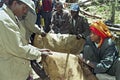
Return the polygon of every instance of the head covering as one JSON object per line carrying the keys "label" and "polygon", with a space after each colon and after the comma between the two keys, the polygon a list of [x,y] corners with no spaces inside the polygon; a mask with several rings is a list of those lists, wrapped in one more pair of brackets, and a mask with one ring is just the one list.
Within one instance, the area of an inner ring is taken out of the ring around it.
{"label": "head covering", "polygon": [[70,10],[75,11],[79,11],[79,5],[77,3],[73,3],[72,5],[71,3]]}
{"label": "head covering", "polygon": [[107,25],[105,25],[103,21],[99,20],[100,21],[93,22],[90,26],[90,30],[97,35],[100,36],[100,40],[101,39],[98,45],[99,48],[103,42],[104,39],[107,38],[112,37],[112,35],[110,31],[111,30],[109,30]]}
{"label": "head covering", "polygon": [[30,11],[34,13],[35,15],[35,5],[33,1],[31,0],[18,0],[20,1],[27,5],[30,9]]}
{"label": "head covering", "polygon": [[63,9],[63,3],[59,1],[57,1],[55,5],[55,7],[58,5],[62,7]]}

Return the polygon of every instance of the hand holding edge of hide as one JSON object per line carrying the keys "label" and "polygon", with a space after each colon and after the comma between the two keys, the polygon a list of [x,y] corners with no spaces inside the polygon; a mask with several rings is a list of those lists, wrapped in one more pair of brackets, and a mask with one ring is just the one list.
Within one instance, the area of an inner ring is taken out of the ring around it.
{"label": "hand holding edge of hide", "polygon": [[42,49],[40,50],[41,54],[42,60],[45,60],[47,56],[52,55],[52,54],[51,50],[47,49]]}
{"label": "hand holding edge of hide", "polygon": [[41,37],[45,37],[47,34],[46,32],[41,32]]}
{"label": "hand holding edge of hide", "polygon": [[76,37],[77,40],[79,40],[83,37],[82,36],[81,34],[77,34]]}
{"label": "hand holding edge of hide", "polygon": [[77,62],[81,63],[81,62],[86,65],[94,69],[95,65],[93,64],[91,64],[93,63],[89,61],[91,60],[86,60],[83,58],[83,54],[82,54],[78,55],[78,57],[79,61]]}

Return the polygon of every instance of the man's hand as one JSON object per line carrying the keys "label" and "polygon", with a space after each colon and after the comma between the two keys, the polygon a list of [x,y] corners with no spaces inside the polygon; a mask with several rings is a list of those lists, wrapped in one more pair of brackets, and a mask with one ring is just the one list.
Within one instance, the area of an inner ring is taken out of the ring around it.
{"label": "man's hand", "polygon": [[77,34],[76,36],[76,40],[77,38],[78,40],[82,38],[82,35],[81,34]]}
{"label": "man's hand", "polygon": [[46,33],[45,32],[41,32],[41,36],[44,37],[46,36]]}
{"label": "man's hand", "polygon": [[42,58],[42,60],[45,60],[48,55],[52,55],[51,50],[47,49],[40,49],[41,54]]}
{"label": "man's hand", "polygon": [[81,62],[88,66],[92,68],[94,68],[94,64],[91,63],[90,60],[86,60],[83,58],[83,54],[79,54],[81,55],[78,55],[79,61],[80,64]]}

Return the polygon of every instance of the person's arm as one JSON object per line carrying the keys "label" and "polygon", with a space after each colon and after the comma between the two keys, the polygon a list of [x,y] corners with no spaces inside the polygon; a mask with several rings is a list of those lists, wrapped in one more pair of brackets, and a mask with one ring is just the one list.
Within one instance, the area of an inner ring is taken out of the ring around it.
{"label": "person's arm", "polygon": [[1,29],[0,30],[1,41],[0,44],[2,44],[1,48],[6,49],[3,51],[6,51],[4,52],[14,56],[25,59],[31,60],[36,59],[40,57],[41,57],[42,52],[41,52],[35,47],[27,43],[26,39],[22,36],[25,36],[21,34],[23,33],[18,32],[20,31],[16,29],[19,27],[17,25],[9,24],[5,24],[2,22],[0,22]]}
{"label": "person's arm", "polygon": [[81,25],[84,32],[80,34],[77,35],[77,39],[81,38],[86,39],[86,38],[90,33],[88,20],[86,18],[82,17],[81,16],[81,20],[80,20],[82,24],[83,25]]}
{"label": "person's arm", "polygon": [[[24,19],[21,21],[22,23],[27,29],[28,30],[33,33],[41,34],[42,32],[40,26],[39,28],[40,24],[39,26],[36,24],[35,24],[37,17],[37,15],[32,13],[33,12],[28,12],[25,18],[26,19]],[[42,26],[41,25],[41,27],[42,27]]]}
{"label": "person's arm", "polygon": [[50,26],[52,30],[54,27],[54,25],[55,27],[57,23],[56,22],[55,17],[56,13],[55,11],[52,15],[51,19],[51,23]]}
{"label": "person's arm", "polygon": [[[44,30],[42,29],[42,26],[39,25],[39,26],[37,24],[34,23],[36,22],[36,14],[33,14],[33,13],[29,12],[27,14],[26,16],[25,19],[21,20],[22,25],[23,24],[23,26],[25,26],[26,27],[27,31],[30,31],[31,33],[35,33],[41,35],[45,34],[46,35],[46,33],[44,32]],[[39,26],[40,26],[40,27]]]}
{"label": "person's arm", "polygon": [[89,60],[84,59],[83,57],[83,53],[80,53],[80,55],[78,55],[79,60],[80,64],[81,62],[87,66],[93,69],[94,69],[95,65],[96,64],[94,64]]}
{"label": "person's arm", "polygon": [[82,24],[84,32],[81,34],[85,39],[90,33],[88,20],[85,18],[84,17],[82,21],[83,24]]}
{"label": "person's arm", "polygon": [[118,54],[117,50],[115,46],[115,44],[110,44],[112,45],[108,45],[108,48],[107,46],[103,52],[104,55],[103,56],[100,61],[100,63],[99,63],[95,66],[94,71],[95,73],[106,72],[112,65],[118,56]]}
{"label": "person's arm", "polygon": [[64,14],[62,18],[63,18],[64,21],[62,21],[62,26],[61,24],[60,31],[63,33],[70,33],[70,21],[69,23],[70,19],[70,14],[66,11],[62,13]]}

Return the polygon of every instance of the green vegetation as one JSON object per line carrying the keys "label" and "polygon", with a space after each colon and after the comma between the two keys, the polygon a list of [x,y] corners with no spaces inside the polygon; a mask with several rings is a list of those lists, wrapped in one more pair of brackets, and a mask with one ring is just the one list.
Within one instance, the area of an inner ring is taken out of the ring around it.
{"label": "green vegetation", "polygon": [[[112,11],[112,6],[110,2],[106,3],[97,3],[99,2],[95,3],[93,2],[90,6],[86,6],[82,7],[84,6],[80,7],[84,10],[86,10],[87,13],[88,11],[91,15],[95,15],[100,17],[104,20],[106,21],[111,19],[112,14],[113,16]],[[114,7],[115,11],[115,18],[114,16],[115,22],[113,23],[118,24],[120,24],[120,3],[116,3],[118,4],[115,4],[115,9]],[[97,18],[90,17],[86,15],[84,15],[87,19],[88,17],[89,22],[93,21],[91,20],[96,20]]]}
{"label": "green vegetation", "polygon": [[[111,20],[112,20],[112,15],[114,18],[114,24],[120,24],[120,2],[118,3],[119,2],[115,3],[114,1],[114,4],[109,1],[111,0],[108,0],[108,3],[107,0],[96,0],[96,3],[94,0],[94,3],[93,1],[91,5],[87,6],[82,6],[80,7],[81,9],[86,11],[88,13],[93,16],[97,16],[101,17],[104,21]],[[85,16],[88,20],[89,24],[90,23],[93,21],[97,20],[98,18],[93,17],[86,15],[85,15],[81,13],[81,15]],[[118,47],[120,53],[120,38],[118,39],[116,39],[116,43]],[[120,31],[119,33],[119,38],[120,36]],[[114,13],[114,17],[113,15]]]}

